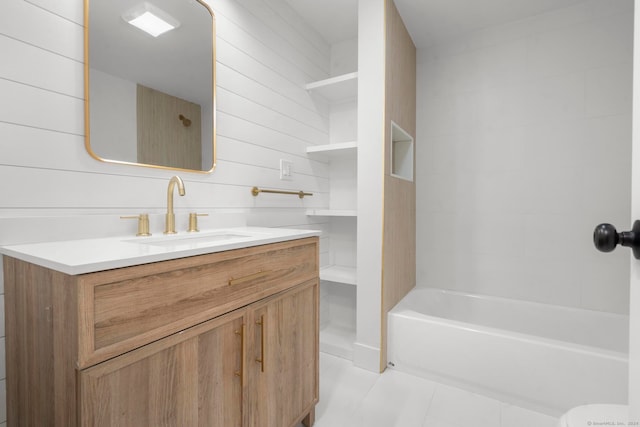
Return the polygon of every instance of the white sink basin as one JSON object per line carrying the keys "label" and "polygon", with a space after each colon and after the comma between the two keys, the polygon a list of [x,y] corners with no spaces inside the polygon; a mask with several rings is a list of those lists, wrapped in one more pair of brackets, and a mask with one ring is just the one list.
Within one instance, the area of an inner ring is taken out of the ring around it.
{"label": "white sink basin", "polygon": [[218,230],[209,232],[198,232],[186,234],[180,234],[166,235],[155,237],[145,237],[125,240],[126,242],[131,243],[171,248],[184,247],[190,247],[202,245],[222,244],[231,241],[235,241],[259,237],[263,233],[247,233],[234,230]]}

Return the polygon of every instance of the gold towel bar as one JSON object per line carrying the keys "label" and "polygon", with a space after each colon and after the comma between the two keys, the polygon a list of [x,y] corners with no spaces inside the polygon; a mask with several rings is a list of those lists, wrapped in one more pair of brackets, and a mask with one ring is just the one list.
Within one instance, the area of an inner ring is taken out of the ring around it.
{"label": "gold towel bar", "polygon": [[253,187],[251,191],[251,192],[253,196],[257,196],[261,193],[285,194],[290,195],[296,195],[301,199],[302,199],[306,196],[313,196],[313,193],[309,193],[301,191],[297,192],[293,191],[271,190],[267,189],[260,189],[257,187]]}

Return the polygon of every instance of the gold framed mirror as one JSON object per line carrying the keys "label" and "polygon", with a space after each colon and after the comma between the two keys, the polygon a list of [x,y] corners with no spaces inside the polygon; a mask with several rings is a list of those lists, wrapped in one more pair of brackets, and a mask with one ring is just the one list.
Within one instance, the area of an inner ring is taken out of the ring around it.
{"label": "gold framed mirror", "polygon": [[[205,173],[211,173],[216,167],[215,16],[209,6],[201,0],[84,0],[85,66],[85,147],[91,156],[103,162]],[[142,31],[145,21],[152,26]],[[158,28],[166,32],[157,35]]]}

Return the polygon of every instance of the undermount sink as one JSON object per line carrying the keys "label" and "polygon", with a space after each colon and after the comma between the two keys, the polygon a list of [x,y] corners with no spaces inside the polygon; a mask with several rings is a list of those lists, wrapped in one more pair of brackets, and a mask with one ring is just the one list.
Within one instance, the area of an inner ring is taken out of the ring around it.
{"label": "undermount sink", "polygon": [[156,237],[129,239],[125,242],[164,247],[172,247],[186,245],[190,246],[200,244],[224,243],[225,242],[238,239],[245,239],[255,237],[259,237],[254,233],[246,233],[233,230],[220,230],[209,232],[201,232],[189,234],[185,234],[165,235]]}

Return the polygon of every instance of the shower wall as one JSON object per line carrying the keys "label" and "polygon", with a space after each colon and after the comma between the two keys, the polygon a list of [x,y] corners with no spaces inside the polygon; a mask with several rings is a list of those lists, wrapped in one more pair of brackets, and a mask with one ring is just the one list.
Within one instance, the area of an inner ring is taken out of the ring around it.
{"label": "shower wall", "polygon": [[631,118],[633,2],[629,0],[587,1],[571,7],[447,40],[418,52],[417,207],[417,274],[419,286],[442,288],[620,313],[628,313],[629,251],[620,249],[610,254],[597,253],[592,244],[593,229],[599,222],[611,222],[621,229],[630,228]]}

